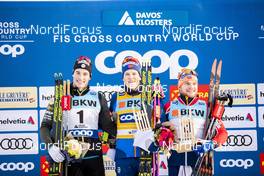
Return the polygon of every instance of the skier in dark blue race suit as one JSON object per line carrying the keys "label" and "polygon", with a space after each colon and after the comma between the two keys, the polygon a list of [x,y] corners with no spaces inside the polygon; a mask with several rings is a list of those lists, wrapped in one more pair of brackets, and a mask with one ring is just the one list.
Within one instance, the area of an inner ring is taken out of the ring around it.
{"label": "skier in dark blue race suit", "polygon": [[[70,111],[70,115],[66,118],[63,118],[64,126],[68,130],[68,134],[74,138],[68,141],[76,147],[66,151],[62,148],[57,147],[59,146],[52,145],[48,150],[49,155],[53,162],[64,162],[66,158],[73,152],[75,158],[71,157],[68,169],[68,176],[104,176],[105,173],[102,155],[102,151],[101,142],[98,137],[98,129],[105,131],[114,139],[116,135],[116,125],[111,119],[109,110],[104,96],[96,92],[91,90],[88,84],[91,78],[92,73],[91,70],[91,60],[85,56],[81,56],[76,61],[73,68],[73,81],[70,87],[70,91],[72,98],[72,107]],[[52,144],[58,142],[54,140],[54,136],[52,133],[53,129],[53,103],[51,102],[45,113],[41,127],[41,140],[47,144]],[[81,142],[88,145],[88,150],[81,159],[79,154],[83,151],[79,148]]]}

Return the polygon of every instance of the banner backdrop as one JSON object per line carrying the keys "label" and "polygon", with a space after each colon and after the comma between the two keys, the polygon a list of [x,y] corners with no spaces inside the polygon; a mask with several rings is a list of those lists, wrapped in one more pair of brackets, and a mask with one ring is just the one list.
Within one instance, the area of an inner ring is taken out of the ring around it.
{"label": "banner backdrop", "polygon": [[[211,65],[215,58],[223,60],[223,65],[220,92],[229,92],[234,98],[234,108],[228,108],[223,118],[229,133],[226,150],[219,149],[215,155],[215,175],[229,175],[237,173],[241,176],[264,174],[263,148],[264,144],[263,132],[264,122],[264,84],[262,71],[263,67],[264,31],[264,1],[229,1],[205,2],[196,0],[190,1],[130,1],[51,2],[0,2],[0,143],[0,176],[5,174],[35,176],[40,174],[40,158],[43,153],[39,137],[39,129],[42,116],[48,101],[53,97],[53,72],[61,72],[65,79],[71,79],[74,60],[81,55],[89,56],[93,63],[92,79],[90,84],[96,88],[104,86],[117,85],[122,84],[121,71],[121,62],[124,57],[129,55],[139,58],[151,58],[154,77],[160,77],[166,96],[166,100],[173,96],[176,90],[170,87],[177,85],[177,76],[179,71],[185,67],[196,69],[199,75],[199,83],[205,85],[209,83]],[[109,101],[111,93],[105,93]]]}

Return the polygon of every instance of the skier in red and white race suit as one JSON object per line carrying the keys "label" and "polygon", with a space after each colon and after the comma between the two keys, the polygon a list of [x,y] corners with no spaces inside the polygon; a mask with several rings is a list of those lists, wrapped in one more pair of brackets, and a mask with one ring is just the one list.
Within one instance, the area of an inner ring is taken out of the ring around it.
{"label": "skier in red and white race suit", "polygon": [[180,134],[180,118],[190,118],[193,122],[194,136],[196,140],[201,141],[202,145],[196,147],[192,150],[188,152],[181,153],[177,153],[177,151],[173,150],[169,159],[168,158],[169,176],[186,175],[191,175],[192,171],[199,156],[205,152],[213,150],[217,147],[222,145],[227,140],[228,134],[226,130],[222,121],[218,120],[216,128],[216,135],[210,140],[203,140],[205,136],[206,127],[207,109],[207,103],[203,100],[199,99],[198,95],[198,77],[197,73],[193,70],[187,69],[183,69],[178,78],[178,83],[179,95],[177,99],[166,104],[165,104],[164,108],[167,116],[167,120],[172,123],[176,130],[176,134]]}
{"label": "skier in red and white race suit", "polygon": [[[220,120],[217,121],[216,131],[216,135],[210,140],[204,140],[206,128],[207,108],[207,103],[197,97],[198,91],[198,80],[196,72],[193,70],[187,69],[183,69],[179,76],[178,86],[179,90],[179,96],[176,100],[166,103],[164,107],[164,110],[166,114],[167,122],[161,124],[172,131],[174,135],[174,140],[181,138],[179,135],[182,127],[181,124],[181,119],[189,119],[193,125],[193,132],[195,141],[199,141],[199,145],[194,145],[193,147],[185,146],[190,148],[186,152],[178,153],[174,147],[174,144],[171,148],[171,155],[168,160],[169,176],[190,176],[197,160],[200,155],[211,150],[213,150],[217,147],[222,145],[227,139],[228,135],[222,121]],[[145,150],[152,152],[161,149],[159,138],[156,133],[156,139],[154,139],[154,135],[153,131],[148,130],[146,131],[137,131],[137,135],[135,135],[135,140],[134,145],[140,147]],[[148,141],[154,141],[151,143]]]}

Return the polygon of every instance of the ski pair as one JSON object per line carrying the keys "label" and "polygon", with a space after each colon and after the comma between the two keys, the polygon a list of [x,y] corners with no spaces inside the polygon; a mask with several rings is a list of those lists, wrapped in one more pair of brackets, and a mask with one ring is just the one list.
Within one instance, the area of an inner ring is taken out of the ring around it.
{"label": "ski pair", "polygon": [[[141,110],[144,110],[143,106],[144,108],[146,105],[147,109],[151,106],[152,84],[152,73],[151,60],[149,59],[145,59],[142,61],[141,80],[142,78],[141,101]],[[151,176],[152,174],[152,158],[151,154],[150,154],[145,151],[141,149],[140,150],[140,158],[139,171],[138,175],[141,176]]]}
{"label": "ski pair", "polygon": [[[158,77],[154,80],[154,84],[152,88],[152,92],[153,106],[153,128],[155,128],[157,124],[159,124],[162,122],[160,121],[161,115],[161,98],[162,100],[165,96],[160,82],[160,80]],[[152,163],[153,171],[153,176],[159,176],[159,172],[160,156],[165,154],[160,151],[153,153],[153,165]]]}
{"label": "ski pair", "polygon": [[[151,119],[150,126],[151,124],[152,129],[154,129],[157,123],[160,123],[161,109],[161,98],[164,98],[164,93],[163,93],[159,78],[156,78],[152,87],[152,73],[151,60],[149,59],[144,59],[142,62],[142,73],[141,71],[142,79],[142,87],[143,87],[141,96],[142,108],[143,112],[145,112],[150,115],[150,114],[153,115]],[[147,175],[158,176],[159,174],[159,153],[153,153],[153,155],[149,154],[141,149],[140,165],[139,168],[139,174],[137,175],[143,176]],[[153,112],[146,111],[145,105],[148,107],[154,107],[151,111]]]}
{"label": "ski pair", "polygon": [[[218,98],[219,94],[219,90],[221,74],[222,66],[222,61],[221,59],[218,63],[216,58],[215,59],[212,65],[210,77],[209,89],[208,100],[207,112],[206,123],[206,129],[204,135],[206,140],[211,139],[212,139],[213,135],[215,129],[213,129],[214,125],[216,119],[212,116],[212,112],[215,105],[216,99]],[[214,160],[213,151],[209,151],[208,153],[204,153],[203,155],[199,157],[195,165],[193,172],[192,171],[192,176],[198,176],[203,175],[207,176],[214,175]]]}
{"label": "ski pair", "polygon": [[[63,120],[67,116],[69,116],[69,111],[71,107],[70,85],[70,80],[64,81],[63,82],[63,78],[62,73],[54,73],[55,86],[54,97],[55,97],[54,101],[53,122],[53,128],[55,132],[54,138],[54,142],[60,147],[58,148],[64,149],[64,140],[65,134],[66,132],[64,127]],[[51,176],[67,176],[68,170],[68,165],[67,161],[63,163],[52,163],[50,166],[48,175]]]}

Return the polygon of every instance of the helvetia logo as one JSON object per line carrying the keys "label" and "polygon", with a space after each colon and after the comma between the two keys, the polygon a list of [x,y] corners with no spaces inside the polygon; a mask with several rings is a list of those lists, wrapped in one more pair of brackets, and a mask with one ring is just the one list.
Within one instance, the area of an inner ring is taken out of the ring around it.
{"label": "helvetia logo", "polygon": [[34,125],[35,123],[32,117],[33,116],[30,116],[27,122],[29,124],[30,124]]}
{"label": "helvetia logo", "polygon": [[118,24],[119,25],[134,25],[134,23],[132,19],[127,11],[126,10]]}
{"label": "helvetia logo", "polygon": [[35,123],[32,116],[31,116],[27,119],[29,120],[26,120],[22,118],[14,119],[16,120],[10,119],[8,118],[4,120],[0,120],[0,124],[8,124],[6,125],[15,124],[29,124],[34,125]]}
{"label": "helvetia logo", "polygon": [[224,115],[222,119],[224,121],[244,121],[245,120],[250,121],[254,121],[251,114],[249,112],[246,116],[246,117],[242,115],[238,115],[240,114],[232,116]]}
{"label": "helvetia logo", "polygon": [[248,113],[246,119],[246,120],[251,121],[253,121],[253,119],[250,113]]}

